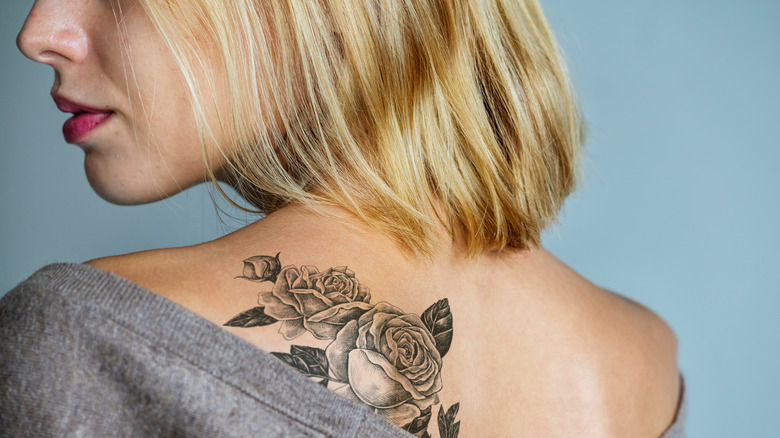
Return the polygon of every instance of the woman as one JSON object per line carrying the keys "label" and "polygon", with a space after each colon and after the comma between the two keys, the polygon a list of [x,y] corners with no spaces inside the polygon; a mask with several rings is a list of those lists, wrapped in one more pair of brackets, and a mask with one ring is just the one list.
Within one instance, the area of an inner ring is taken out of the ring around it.
{"label": "woman", "polygon": [[55,68],[53,97],[60,110],[74,115],[63,126],[64,139],[84,149],[86,174],[95,191],[112,203],[135,204],[156,201],[205,180],[230,185],[266,217],[218,240],[188,247],[161,249],[72,264],[47,265],[2,300],[2,384],[6,389],[0,430],[37,435],[402,436],[672,436],[680,431],[678,412],[681,398],[674,333],[650,310],[589,283],[541,247],[540,231],[551,222],[574,185],[581,124],[566,73],[539,5],[533,0],[447,1],[225,0],[37,0],[17,40],[25,56]]}

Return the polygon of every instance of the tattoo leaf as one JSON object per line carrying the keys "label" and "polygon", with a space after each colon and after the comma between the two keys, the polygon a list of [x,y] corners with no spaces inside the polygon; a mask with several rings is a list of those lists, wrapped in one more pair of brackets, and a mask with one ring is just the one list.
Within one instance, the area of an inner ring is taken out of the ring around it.
{"label": "tattoo leaf", "polygon": [[438,416],[438,426],[440,434],[440,438],[458,438],[460,421],[456,422],[454,421],[459,409],[459,403],[456,403],[449,408],[445,414],[442,406],[439,407]]}
{"label": "tattoo leaf", "polygon": [[453,334],[453,319],[448,301],[449,300],[445,298],[432,305],[423,313],[421,318],[424,324],[433,336],[436,343],[436,347],[442,358],[449,350],[451,345]]}
{"label": "tattoo leaf", "polygon": [[430,406],[421,412],[421,415],[417,417],[409,423],[403,426],[402,429],[410,433],[410,434],[422,437],[427,433],[427,429],[432,415]]}
{"label": "tattoo leaf", "polygon": [[293,355],[305,362],[311,374],[315,374],[324,376],[328,376],[328,369],[329,365],[325,350],[318,348],[304,346],[292,345],[290,350]]}
{"label": "tattoo leaf", "polygon": [[324,379],[320,383],[326,386],[329,379],[328,372],[329,365],[325,350],[308,346],[292,345],[290,349],[290,353],[281,353],[273,352],[271,354],[308,377],[314,377]]}
{"label": "tattoo leaf", "polygon": [[278,320],[264,313],[264,307],[256,307],[237,315],[224,324],[224,326],[249,328],[250,327],[257,327],[269,325],[277,322]]}

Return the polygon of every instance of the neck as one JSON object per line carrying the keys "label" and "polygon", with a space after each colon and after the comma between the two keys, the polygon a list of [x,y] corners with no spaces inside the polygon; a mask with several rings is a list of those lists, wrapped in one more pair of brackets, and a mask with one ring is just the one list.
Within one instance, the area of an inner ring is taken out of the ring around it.
{"label": "neck", "polygon": [[310,265],[322,268],[347,265],[365,279],[370,279],[373,284],[396,284],[399,276],[425,284],[453,284],[483,278],[486,272],[517,258],[528,259],[544,251],[538,248],[522,251],[509,250],[487,253],[474,258],[468,258],[464,246],[452,242],[448,233],[441,226],[437,231],[439,250],[431,259],[422,257],[405,248],[392,237],[370,228],[358,218],[342,209],[328,206],[324,212],[316,212],[302,206],[292,205],[283,208],[254,223],[215,241],[208,252],[220,257],[219,263],[227,262],[234,266],[241,266],[242,260],[257,255],[274,255],[280,251],[281,264]]}

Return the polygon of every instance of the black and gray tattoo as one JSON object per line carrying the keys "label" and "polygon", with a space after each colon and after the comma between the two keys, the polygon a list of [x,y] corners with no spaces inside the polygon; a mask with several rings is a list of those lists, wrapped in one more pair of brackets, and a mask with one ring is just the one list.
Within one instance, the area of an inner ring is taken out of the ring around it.
{"label": "black and gray tattoo", "polygon": [[[270,353],[320,384],[349,399],[361,402],[373,408],[374,412],[418,437],[430,437],[428,429],[433,407],[440,403],[438,395],[443,386],[441,379],[442,359],[450,349],[453,333],[453,319],[447,298],[435,302],[419,316],[402,310],[386,302],[371,304],[369,288],[358,281],[346,266],[331,268],[321,272],[314,266],[282,266],[277,256],[255,256],[244,260],[243,275],[237,278],[259,283],[268,282],[273,284],[271,290],[258,293],[258,306],[241,313],[224,324],[233,327],[259,327],[281,322],[279,333],[288,341],[308,332],[318,339],[330,341],[325,349],[293,344],[289,353]],[[458,438],[460,422],[455,420],[459,407],[457,402],[446,410],[439,405],[437,419],[440,438]]]}

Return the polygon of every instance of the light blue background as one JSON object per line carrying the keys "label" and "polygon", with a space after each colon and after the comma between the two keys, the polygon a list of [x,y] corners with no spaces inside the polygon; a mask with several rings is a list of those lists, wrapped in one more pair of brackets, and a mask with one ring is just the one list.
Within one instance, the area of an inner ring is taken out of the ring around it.
{"label": "light blue background", "polygon": [[[567,204],[559,226],[546,233],[545,244],[565,261],[597,283],[641,301],[657,311],[674,327],[680,340],[680,365],[686,376],[690,399],[689,434],[694,437],[780,437],[780,272],[778,268],[780,177],[777,170],[780,159],[780,2],[773,0],[726,1],[722,0],[602,0],[598,1],[550,0],[543,3],[569,60],[589,128],[583,187]],[[240,222],[219,222],[204,187],[190,190],[167,201],[143,207],[120,207],[106,204],[90,191],[82,170],[82,152],[63,142],[59,128],[66,117],[57,111],[47,93],[53,76],[50,69],[23,59],[12,43],[31,2],[3,1],[0,12],[0,291],[8,290],[46,262],[75,261],[163,246],[187,245],[216,237]]]}

